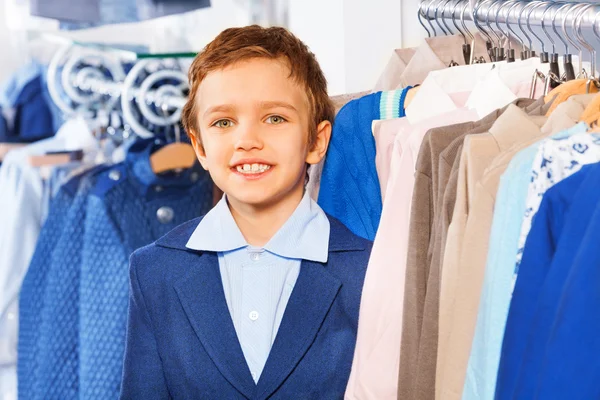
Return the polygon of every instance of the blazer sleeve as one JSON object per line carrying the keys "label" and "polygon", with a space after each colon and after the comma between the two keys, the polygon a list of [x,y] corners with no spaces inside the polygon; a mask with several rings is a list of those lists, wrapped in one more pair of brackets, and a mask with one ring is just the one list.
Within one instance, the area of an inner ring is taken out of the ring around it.
{"label": "blazer sleeve", "polygon": [[139,259],[134,252],[130,260],[130,291],[127,332],[122,384],[120,398],[124,400],[141,399],[170,399],[162,364],[150,317],[139,280],[137,271]]}

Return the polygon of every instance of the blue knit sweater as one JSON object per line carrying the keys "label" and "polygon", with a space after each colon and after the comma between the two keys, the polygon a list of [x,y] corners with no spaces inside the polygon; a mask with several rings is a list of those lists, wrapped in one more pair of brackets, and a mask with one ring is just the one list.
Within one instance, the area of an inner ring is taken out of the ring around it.
{"label": "blue knit sweater", "polygon": [[79,371],[80,381],[80,399],[113,399],[119,397],[125,343],[129,289],[129,257],[133,251],[153,242],[184,222],[204,214],[212,207],[212,180],[198,165],[178,175],[160,177],[153,174],[149,161],[149,156],[153,146],[152,140],[135,143],[130,150],[126,162],[102,173],[88,201],[81,268],[79,345],[80,349]]}
{"label": "blue knit sweater", "polygon": [[[63,370],[66,366],[49,364],[50,343],[48,337],[56,337],[51,325],[52,319],[44,316],[47,309],[53,306],[47,304],[46,292],[49,280],[56,281],[56,277],[49,278],[56,270],[53,266],[53,261],[65,269],[71,267],[68,255],[77,254],[77,245],[65,230],[82,225],[83,221],[81,213],[90,189],[94,183],[95,175],[104,167],[97,167],[85,174],[73,178],[61,188],[51,202],[49,215],[41,231],[35,251],[22,284],[20,295],[18,357],[18,389],[20,398],[33,399],[46,399],[48,395],[55,393],[61,398],[74,398],[74,395],[68,396],[60,385],[53,385],[52,375],[54,371],[61,373],[72,372]],[[59,314],[61,323],[66,316],[61,309]],[[42,370],[51,372],[51,376],[44,376]]]}
{"label": "blue knit sweater", "polygon": [[374,120],[397,118],[405,116],[404,105],[406,94],[410,87],[401,90],[374,93],[349,102],[341,109],[336,117],[330,142],[321,178],[318,203],[325,212],[338,219],[356,235],[373,241],[378,227],[382,209],[382,198],[375,163],[376,149],[371,127]]}

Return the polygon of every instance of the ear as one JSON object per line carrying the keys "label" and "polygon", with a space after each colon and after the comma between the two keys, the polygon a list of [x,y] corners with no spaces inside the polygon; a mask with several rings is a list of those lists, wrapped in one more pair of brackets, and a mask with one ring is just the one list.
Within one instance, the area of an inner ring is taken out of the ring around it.
{"label": "ear", "polygon": [[317,127],[317,135],[315,143],[312,149],[310,149],[307,155],[306,160],[307,163],[312,165],[317,164],[324,158],[328,148],[329,143],[331,136],[332,129],[332,125],[330,121],[322,121]]}
{"label": "ear", "polygon": [[198,139],[198,135],[194,132],[189,135],[189,136],[192,146],[200,163],[204,169],[208,171],[208,166],[206,158],[206,154],[203,146]]}

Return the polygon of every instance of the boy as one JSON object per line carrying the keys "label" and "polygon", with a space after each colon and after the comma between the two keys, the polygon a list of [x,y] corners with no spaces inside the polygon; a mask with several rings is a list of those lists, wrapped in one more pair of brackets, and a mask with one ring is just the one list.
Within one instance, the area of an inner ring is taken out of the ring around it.
{"label": "boy", "polygon": [[181,117],[200,161],[225,196],[207,215],[182,225],[155,243],[135,252],[131,258],[131,290],[127,341],[121,399],[342,399],[349,376],[355,345],[360,296],[372,243],[354,235],[339,222],[327,216],[305,191],[307,165],[318,163],[326,154],[335,113],[326,92],[326,81],[315,58],[305,45],[285,29],[253,26],[225,30],[196,57],[190,69],[190,95]]}

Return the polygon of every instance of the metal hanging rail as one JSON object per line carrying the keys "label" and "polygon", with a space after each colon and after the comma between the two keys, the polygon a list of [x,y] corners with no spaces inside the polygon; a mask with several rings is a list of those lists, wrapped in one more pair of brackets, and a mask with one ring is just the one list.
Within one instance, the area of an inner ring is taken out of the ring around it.
{"label": "metal hanging rail", "polygon": [[[500,1],[487,0],[476,2],[473,7],[473,13],[461,13],[462,7],[456,7],[456,1],[430,1],[424,0],[421,10],[423,17],[432,20],[443,18],[448,19],[453,18],[460,20],[461,16],[467,20],[474,21],[474,15],[479,23],[485,23],[486,19],[501,23],[519,24],[519,10],[532,2]],[[556,9],[545,14],[545,24],[551,24],[552,20],[561,21],[566,20],[567,25],[571,26],[577,16],[577,12],[573,11],[573,8],[566,8],[558,9],[566,4],[581,5],[591,4],[591,7],[578,19],[577,23],[580,23],[582,28],[593,28],[595,24],[600,24],[600,4],[584,3],[574,2],[570,3],[556,2],[549,2],[543,1],[529,14],[528,20],[531,25],[540,26],[546,9],[551,6]],[[510,3],[518,3],[523,5],[512,10],[508,5]]]}

